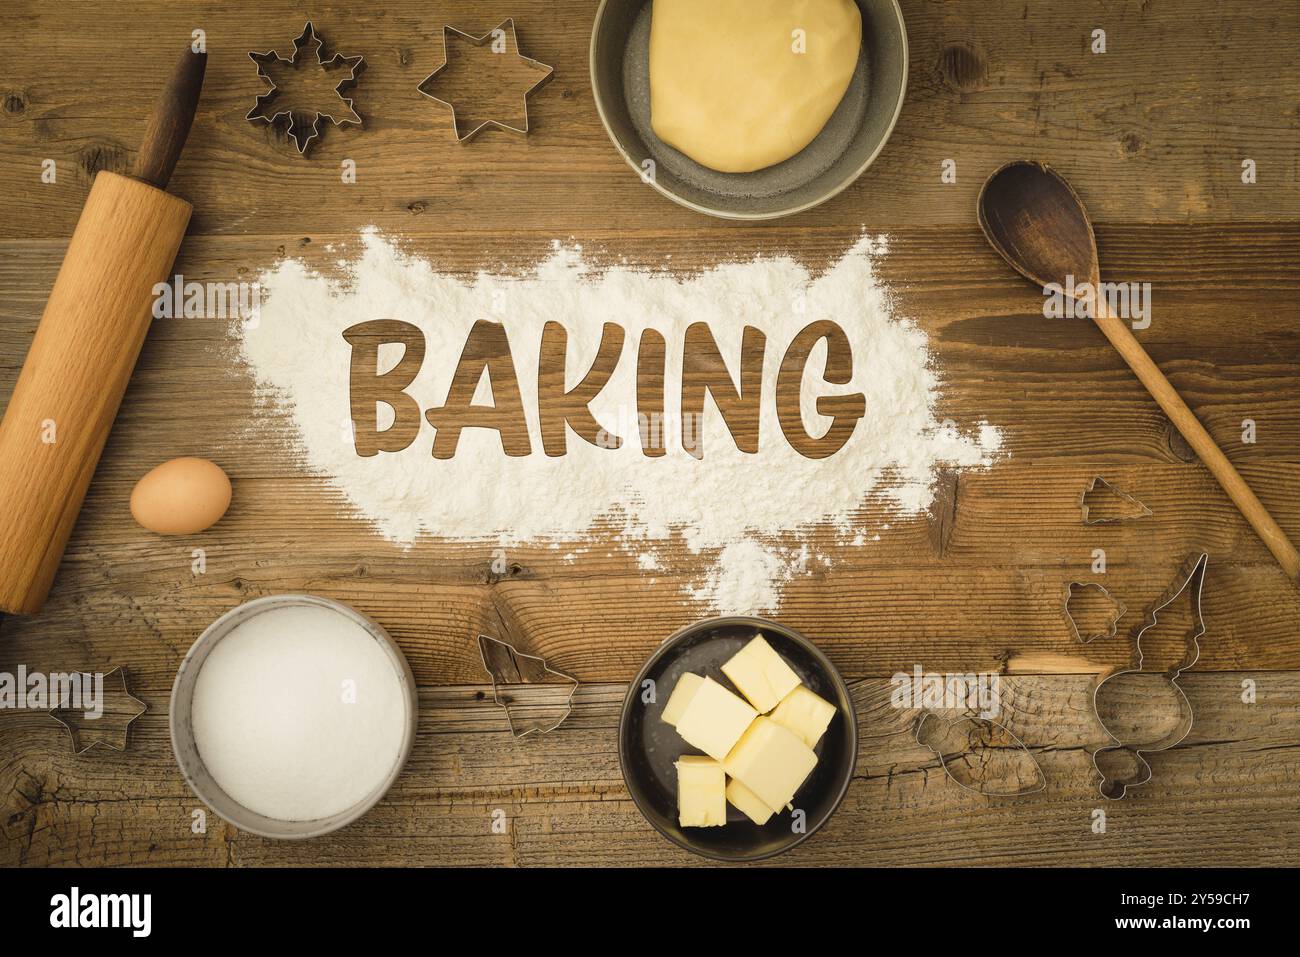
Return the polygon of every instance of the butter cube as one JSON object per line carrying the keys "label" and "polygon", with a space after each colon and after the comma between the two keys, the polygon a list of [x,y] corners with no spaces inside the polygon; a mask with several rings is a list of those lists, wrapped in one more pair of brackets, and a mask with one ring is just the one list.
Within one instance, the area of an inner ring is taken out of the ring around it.
{"label": "butter cube", "polygon": [[757,713],[742,700],[720,684],[706,676],[676,723],[677,732],[687,743],[719,761],[723,760],[755,718]]}
{"label": "butter cube", "polygon": [[797,735],[765,716],[759,716],[753,722],[725,760],[724,765],[726,773],[737,779],[771,809],[778,811],[786,806],[817,764],[817,756]]}
{"label": "butter cube", "polygon": [[708,757],[685,755],[677,760],[679,824],[684,827],[705,827],[726,825],[725,774],[720,763]]}
{"label": "butter cube", "polygon": [[774,812],[756,795],[737,779],[733,778],[727,785],[725,793],[727,800],[757,825],[763,825],[770,819]]}
{"label": "butter cube", "polygon": [[722,671],[760,713],[768,713],[801,682],[799,677],[761,635],[757,635],[721,667]]}
{"label": "butter cube", "polygon": [[702,676],[689,672],[682,675],[678,680],[661,714],[661,720],[671,725],[676,725],[687,706],[705,680]]}
{"label": "butter cube", "polygon": [[790,730],[804,741],[810,748],[814,748],[829,725],[836,712],[836,707],[801,684],[782,699],[770,716],[771,720]]}

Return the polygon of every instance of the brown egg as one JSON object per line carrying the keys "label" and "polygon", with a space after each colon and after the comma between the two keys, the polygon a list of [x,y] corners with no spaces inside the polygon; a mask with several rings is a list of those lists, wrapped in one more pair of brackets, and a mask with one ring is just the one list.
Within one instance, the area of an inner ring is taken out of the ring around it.
{"label": "brown egg", "polygon": [[227,510],[232,496],[231,484],[225,472],[213,462],[201,458],[183,457],[165,462],[144,475],[134,487],[130,500],[130,510],[136,522],[148,530],[165,535],[185,535],[202,531],[217,522]]}

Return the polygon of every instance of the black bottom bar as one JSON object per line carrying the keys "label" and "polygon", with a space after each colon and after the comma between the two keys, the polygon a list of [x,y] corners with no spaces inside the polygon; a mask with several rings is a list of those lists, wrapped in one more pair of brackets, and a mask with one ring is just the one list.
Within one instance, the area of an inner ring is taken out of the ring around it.
{"label": "black bottom bar", "polygon": [[[147,940],[185,943],[212,934],[252,931],[257,944],[320,942],[335,948],[350,940],[374,944],[400,930],[433,944],[457,940],[498,944],[514,940],[568,946],[560,937],[578,938],[580,948],[612,939],[596,935],[613,919],[639,939],[638,948],[670,944],[682,927],[715,927],[734,936],[752,932],[806,935],[811,930],[850,931],[868,946],[873,935],[919,934],[939,945],[982,936],[990,944],[1008,934],[1039,933],[1039,941],[1202,936],[1229,944],[1243,931],[1270,929],[1275,933],[1294,924],[1293,872],[1274,870],[792,870],[730,869],[599,871],[425,870],[6,870],[0,904],[7,943],[77,934],[81,944],[112,939],[129,945],[145,938],[145,898],[148,894]],[[118,927],[70,926],[108,922]]]}

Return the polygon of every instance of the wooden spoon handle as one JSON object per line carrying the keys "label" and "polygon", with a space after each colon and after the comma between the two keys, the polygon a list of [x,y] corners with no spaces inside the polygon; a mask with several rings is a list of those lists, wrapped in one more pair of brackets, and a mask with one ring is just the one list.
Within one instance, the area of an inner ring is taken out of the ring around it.
{"label": "wooden spoon handle", "polygon": [[1300,554],[1239,473],[1134,336],[1127,322],[1108,313],[1103,304],[1095,321],[1185,439],[1209,469],[1233,502],[1266,545],[1292,581],[1300,585]]}

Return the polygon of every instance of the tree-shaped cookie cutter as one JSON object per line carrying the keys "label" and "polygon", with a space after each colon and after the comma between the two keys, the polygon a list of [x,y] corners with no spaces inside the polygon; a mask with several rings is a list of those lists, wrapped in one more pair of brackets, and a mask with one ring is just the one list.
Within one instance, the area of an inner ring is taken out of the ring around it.
{"label": "tree-shaped cookie cutter", "polygon": [[[1102,796],[1114,800],[1122,799],[1129,789],[1148,783],[1152,770],[1143,755],[1170,749],[1182,742],[1190,732],[1194,720],[1191,705],[1178,681],[1182,673],[1194,665],[1200,655],[1200,639],[1206,632],[1202,610],[1202,595],[1209,554],[1201,552],[1194,560],[1184,564],[1183,569],[1192,566],[1185,574],[1180,570],[1181,583],[1153,606],[1135,637],[1135,667],[1115,672],[1099,681],[1093,689],[1092,703],[1094,714],[1114,745],[1099,748],[1093,754],[1094,767],[1101,779],[1099,789]],[[1189,596],[1191,603],[1192,625],[1184,639],[1186,647],[1182,659],[1162,673],[1176,693],[1180,709],[1179,724],[1162,739],[1147,746],[1129,746],[1120,741],[1103,720],[1098,698],[1107,682],[1124,676],[1143,672],[1144,654],[1142,646],[1142,637],[1159,622],[1159,613],[1168,608],[1184,594]],[[1098,759],[1101,754],[1114,751],[1130,751],[1136,761],[1136,775],[1128,780],[1116,781],[1117,789],[1107,790],[1107,776]]]}
{"label": "tree-shaped cookie cutter", "polygon": [[[554,668],[543,658],[518,651],[512,644],[480,633],[478,641],[482,662],[491,679],[494,703],[505,711],[512,736],[519,739],[533,733],[547,734],[559,727],[572,712],[573,702],[579,683],[573,676]],[[543,676],[548,675],[563,679],[572,684],[563,706],[564,710],[557,720],[547,726],[535,725],[520,730],[515,721],[510,699],[502,694],[501,685],[544,683],[527,675],[530,670],[534,675]],[[512,681],[512,676],[519,680]]]}
{"label": "tree-shaped cookie cutter", "polygon": [[[1087,525],[1119,524],[1152,516],[1152,510],[1136,498],[1120,489],[1101,476],[1094,476],[1079,496],[1082,524]],[[1112,495],[1119,501],[1135,509],[1138,514],[1105,518],[1093,518],[1087,497],[1094,492],[1104,492]]]}
{"label": "tree-shaped cookie cutter", "polygon": [[[475,36],[445,24],[443,30],[443,63],[417,85],[417,92],[445,106],[451,111],[454,135],[458,143],[465,144],[487,128],[495,128],[527,136],[530,130],[528,107],[529,98],[549,82],[554,77],[554,68],[530,57],[524,56],[519,49],[514,17],[509,17],[481,36]],[[461,124],[460,116],[453,102],[428,92],[425,87],[447,69],[452,59],[448,39],[453,35],[476,47],[482,47],[494,41],[499,33],[504,35],[508,52],[513,52],[519,59],[542,74],[534,84],[522,93],[524,119],[521,126],[494,119],[484,120],[465,130]]]}
{"label": "tree-shaped cookie cutter", "polygon": [[[324,42],[309,20],[298,38],[293,41],[294,51],[289,59],[282,58],[273,50],[265,53],[249,52],[249,57],[257,64],[259,76],[270,84],[270,88],[256,98],[256,106],[245,116],[248,120],[273,125],[282,118],[287,118],[289,135],[300,155],[305,155],[309,146],[320,134],[320,121],[322,117],[329,120],[335,126],[350,125],[362,126],[362,118],[354,108],[352,99],[343,95],[354,87],[365,65],[364,56],[347,57],[337,52],[327,60],[324,56]],[[282,92],[267,71],[269,65],[276,62],[298,69],[300,56],[304,48],[313,43],[318,64],[325,71],[340,65],[350,68],[347,73],[333,89],[347,113],[339,116],[324,112],[315,112],[310,124],[300,124],[295,111],[291,109],[273,110],[273,104]]]}

